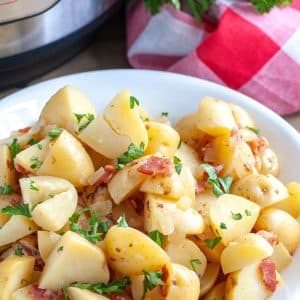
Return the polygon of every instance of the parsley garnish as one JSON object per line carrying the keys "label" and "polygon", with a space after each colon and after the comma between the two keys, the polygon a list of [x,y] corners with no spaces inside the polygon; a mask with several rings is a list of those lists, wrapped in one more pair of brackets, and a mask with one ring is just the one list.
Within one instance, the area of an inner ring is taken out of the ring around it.
{"label": "parsley garnish", "polygon": [[180,175],[180,174],[182,170],[182,166],[181,159],[176,156],[173,157],[173,162],[175,166],[175,170],[178,175]]}
{"label": "parsley garnish", "polygon": [[241,220],[242,218],[242,214],[240,213],[235,213],[231,212],[232,218],[235,220]]}
{"label": "parsley garnish", "polygon": [[55,128],[53,129],[48,132],[48,136],[49,136],[51,141],[52,141],[59,137],[63,130],[64,129],[59,128]]}
{"label": "parsley garnish", "polygon": [[39,141],[33,138],[31,138],[28,142],[28,144],[32,146],[33,145],[37,144]]}
{"label": "parsley garnish", "polygon": [[220,228],[223,229],[227,229],[227,225],[225,223],[221,222],[220,224]]}
{"label": "parsley garnish", "polygon": [[79,127],[79,131],[80,131],[86,128],[94,119],[95,118],[93,114],[87,113],[89,114],[80,114],[74,113],[75,116],[77,120],[77,121],[79,125],[83,118],[87,119],[87,122]]}
{"label": "parsley garnish", "polygon": [[144,275],[143,288],[143,294],[141,298],[141,300],[144,300],[147,292],[153,290],[155,287],[164,285],[164,283],[162,279],[162,272],[149,272],[145,270],[143,270]]}
{"label": "parsley garnish", "polygon": [[103,233],[107,233],[109,228],[109,224],[108,221],[104,221],[99,223],[100,228]]}
{"label": "parsley garnish", "polygon": [[251,210],[250,212],[247,208],[245,211],[245,215],[247,216],[251,216]]}
{"label": "parsley garnish", "polygon": [[42,150],[43,147],[42,144],[38,143],[37,146],[39,150]]}
{"label": "parsley garnish", "polygon": [[12,193],[12,189],[11,185],[9,185],[5,183],[4,182],[3,186],[0,187],[0,195],[8,195]]}
{"label": "parsley garnish", "polygon": [[139,106],[139,102],[134,96],[130,96],[130,100],[129,98],[130,104],[130,109],[132,109],[136,106],[134,105]]}
{"label": "parsley garnish", "polygon": [[161,115],[162,116],[168,117],[168,112],[162,112]]}
{"label": "parsley garnish", "polygon": [[9,149],[12,159],[14,159],[18,153],[22,151],[22,149],[16,138],[14,138],[12,143],[9,145]]}
{"label": "parsley garnish", "polygon": [[125,216],[124,215],[120,217],[117,221],[118,227],[122,227],[124,228],[129,227],[126,220]]}
{"label": "parsley garnish", "polygon": [[195,264],[196,265],[202,264],[200,263],[202,262],[198,259],[191,259],[189,262],[194,272],[197,272]]}
{"label": "parsley garnish", "polygon": [[292,0],[254,0],[250,0],[251,3],[255,6],[256,10],[260,13],[265,13],[270,12],[271,9],[275,7],[283,7],[288,5],[292,3]]}
{"label": "parsley garnish", "polygon": [[23,256],[24,255],[23,250],[23,248],[21,247],[17,247],[15,250],[15,255],[18,256]]}
{"label": "parsley garnish", "polygon": [[29,208],[29,204],[21,204],[23,205],[11,206],[7,206],[3,208],[2,207],[1,213],[12,216],[13,215],[22,215],[27,217],[31,217],[31,214]]}
{"label": "parsley garnish", "polygon": [[208,239],[204,240],[206,245],[207,245],[207,247],[213,250],[221,241],[222,239],[223,238],[219,236],[211,239]]}
{"label": "parsley garnish", "polygon": [[127,286],[131,284],[131,281],[129,277],[126,277],[120,280],[117,280],[107,284],[101,283],[92,284],[86,283],[77,283],[70,286],[78,288],[82,289],[86,289],[99,294],[109,294],[114,293],[119,294],[124,292]]}
{"label": "parsley garnish", "polygon": [[253,132],[257,135],[259,134],[259,129],[258,128],[254,128],[246,126],[245,128]]}
{"label": "parsley garnish", "polygon": [[57,250],[57,252],[59,252],[63,251],[63,246],[60,246]]}
{"label": "parsley garnish", "polygon": [[155,230],[150,232],[149,231],[148,235],[151,239],[157,243],[161,248],[163,244],[163,236],[161,232],[157,230]]}
{"label": "parsley garnish", "polygon": [[39,189],[36,184],[32,179],[30,182],[30,189],[35,191],[39,191]]}
{"label": "parsley garnish", "polygon": [[201,165],[204,170],[208,175],[208,180],[209,184],[213,187],[213,193],[218,197],[226,193],[229,193],[230,188],[233,181],[233,177],[232,176],[218,177],[215,169],[212,165],[206,163],[202,164]]}
{"label": "parsley garnish", "polygon": [[30,160],[33,162],[30,166],[31,169],[36,169],[41,167],[42,163],[38,158],[37,156],[32,156]]}
{"label": "parsley garnish", "polygon": [[182,140],[180,139],[178,144],[177,149],[180,149],[182,142]]}
{"label": "parsley garnish", "polygon": [[143,156],[144,154],[144,149],[145,145],[142,141],[138,149],[132,142],[129,146],[128,149],[128,150],[121,155],[118,159],[117,166],[118,169],[122,169],[128,163],[134,160]]}

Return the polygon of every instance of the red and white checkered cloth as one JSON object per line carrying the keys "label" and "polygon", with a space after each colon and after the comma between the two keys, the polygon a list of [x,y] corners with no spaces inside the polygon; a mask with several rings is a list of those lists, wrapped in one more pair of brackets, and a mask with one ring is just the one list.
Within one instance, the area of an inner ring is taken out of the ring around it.
{"label": "red and white checkered cloth", "polygon": [[164,70],[186,74],[209,80],[237,90],[254,98],[268,106],[279,114],[289,114],[300,110],[300,0],[295,0],[292,6],[282,9],[275,8],[270,13],[262,15],[258,14],[250,3],[245,1],[219,0],[209,13],[217,23],[213,26],[207,22],[199,23],[195,22],[191,16],[184,12],[175,10],[170,5],[165,5],[158,15],[152,16],[144,8],[142,0],[129,2],[127,14],[127,38],[129,62],[136,68],[142,68]]}

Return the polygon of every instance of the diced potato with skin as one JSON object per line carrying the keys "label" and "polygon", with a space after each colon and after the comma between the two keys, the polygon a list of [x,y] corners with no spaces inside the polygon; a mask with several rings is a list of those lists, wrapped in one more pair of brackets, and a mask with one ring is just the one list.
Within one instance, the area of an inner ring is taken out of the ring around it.
{"label": "diced potato with skin", "polygon": [[31,286],[27,286],[22,288],[21,288],[15,291],[12,295],[10,300],[36,300],[34,296],[31,292]]}
{"label": "diced potato with skin", "polygon": [[19,215],[13,215],[15,216],[11,216],[7,223],[0,229],[0,246],[3,246],[16,241],[36,231],[38,228],[29,218]]}
{"label": "diced potato with skin", "polygon": [[[202,279],[202,277],[206,269],[207,261],[206,257],[195,243],[190,240],[186,239],[182,239],[182,240],[170,242],[165,249],[170,258],[172,262],[182,265],[192,270],[192,264],[197,273]],[[198,262],[192,263],[192,260],[196,260]]]}
{"label": "diced potato with skin", "polygon": [[197,126],[199,130],[203,131],[212,136],[217,136],[226,134],[230,134],[231,130],[236,128],[237,126],[235,121],[231,110],[229,106],[226,102],[214,98],[208,97],[204,97],[201,101],[197,113]]}
{"label": "diced potato with skin", "polygon": [[143,121],[140,117],[140,110],[136,104],[131,109],[130,104],[130,94],[128,90],[124,90],[117,94],[104,111],[103,116],[104,119],[116,133],[120,135],[127,136],[130,138],[130,142],[138,146],[143,142],[146,149],[148,142],[148,138],[146,129],[145,125]]}
{"label": "diced potato with skin", "polygon": [[259,171],[261,173],[266,175],[270,174],[278,178],[280,169],[279,165],[279,161],[277,156],[274,151],[269,148],[268,148],[257,156],[260,159],[260,163],[261,167]]}
{"label": "diced potato with skin", "polygon": [[274,233],[278,236],[279,241],[283,243],[291,254],[295,252],[298,247],[300,243],[300,226],[296,219],[294,218],[286,212],[282,210],[274,208],[265,208],[261,213],[256,223],[254,228],[256,231],[263,230],[269,231]]}
{"label": "diced potato with skin", "polygon": [[185,234],[201,234],[204,230],[204,222],[202,216],[198,212],[191,208],[184,211],[177,206],[173,201],[168,201],[163,198],[151,194],[147,194],[146,197],[144,209],[145,223],[145,229],[148,233],[154,230],[158,230],[165,235],[169,235],[174,232]]}
{"label": "diced potato with skin", "polygon": [[278,244],[273,245],[273,253],[271,257],[270,257],[276,266],[276,270],[279,272],[283,271],[293,260],[293,259],[286,247],[285,247],[283,243],[279,242]]}
{"label": "diced potato with skin", "polygon": [[49,148],[50,140],[51,139],[47,138],[38,143],[33,145],[29,147],[17,154],[15,158],[14,163],[21,167],[25,170],[30,173],[36,174],[36,173],[40,167],[37,163],[38,162],[43,163],[47,155]]}
{"label": "diced potato with skin", "polygon": [[201,278],[200,283],[200,297],[206,294],[214,285],[216,281],[219,274],[220,269],[220,265],[216,263],[208,263],[206,268],[205,272]]}
{"label": "diced potato with skin", "polygon": [[[262,277],[259,271],[259,266],[260,262],[258,262],[245,267],[239,271],[229,274],[226,281],[226,290],[225,295],[226,299],[231,300],[254,300],[252,299],[260,300],[264,300],[268,298],[272,294],[265,286],[262,280]],[[280,282],[280,275],[276,272],[277,277]]]}
{"label": "diced potato with skin", "polygon": [[[257,219],[260,211],[260,207],[256,204],[242,197],[230,194],[224,194],[219,197],[217,201],[216,201],[211,204],[209,214],[212,228],[216,234],[222,237],[222,243],[227,246],[229,242],[234,240],[250,232],[254,226]],[[238,214],[239,219],[233,218]]]}
{"label": "diced potato with skin", "polygon": [[221,255],[221,265],[224,275],[241,269],[248,265],[250,265],[272,255],[273,249],[271,245],[262,237],[258,235],[252,233],[248,233],[234,242],[231,242],[223,251]]}
{"label": "diced potato with skin", "polygon": [[286,187],[276,178],[273,175],[253,174],[242,178],[234,184],[231,189],[231,193],[244,197],[256,203],[262,207],[270,206],[288,197],[288,191]]}
{"label": "diced potato with skin", "polygon": [[74,287],[69,287],[65,290],[67,290],[67,293],[70,299],[71,300],[109,300],[109,298],[105,297],[105,296],[94,293],[88,290],[86,290]]}
{"label": "diced potato with skin", "polygon": [[225,282],[221,282],[214,286],[213,288],[204,298],[203,300],[224,300],[225,298]]}
{"label": "diced potato with skin", "polygon": [[60,235],[53,232],[43,231],[39,231],[37,232],[38,246],[39,252],[44,262],[45,262],[52,251],[56,246],[61,238],[61,236]]}
{"label": "diced potato with skin", "polygon": [[77,187],[80,187],[88,184],[88,178],[95,172],[94,167],[92,162],[89,156],[84,148],[78,140],[68,132],[65,130],[63,130],[60,135],[53,144],[50,148],[44,161],[41,167],[37,170],[37,175],[47,175],[60,177],[65,179],[69,181]]}
{"label": "diced potato with skin", "polygon": [[294,217],[296,218],[300,216],[300,184],[295,182],[291,182],[286,185],[289,194],[288,197],[278,202],[271,206],[273,207],[284,210]]}
{"label": "diced potato with skin", "polygon": [[89,100],[82,92],[75,88],[70,86],[65,86],[57,91],[50,99],[46,104],[41,112],[39,120],[44,121],[46,125],[54,124],[58,127],[64,128],[74,134],[76,133],[81,125],[85,124],[85,118],[83,118],[79,125],[75,115],[76,114],[89,114],[96,115],[95,109]]}
{"label": "diced potato with skin", "polygon": [[8,145],[4,144],[1,144],[0,147],[0,186],[2,186],[5,184],[14,185],[15,181],[15,172],[13,167],[13,163],[11,157]]}
{"label": "diced potato with skin", "polygon": [[0,300],[10,300],[13,293],[20,288],[24,286],[30,282],[34,266],[34,257],[28,256],[10,256],[0,263]]}
{"label": "diced potato with skin", "polygon": [[248,112],[240,106],[232,103],[228,103],[229,106],[232,112],[233,116],[234,119],[239,128],[245,128],[247,127],[252,128],[256,128],[256,127],[252,118]]}
{"label": "diced potato with skin", "polygon": [[123,275],[134,276],[143,274],[143,270],[152,271],[160,271],[165,266],[169,266],[169,258],[165,251],[146,235],[136,229],[129,227],[126,228],[117,226],[113,226],[108,231],[105,238],[105,252],[110,265],[113,270]]}
{"label": "diced potato with skin", "polygon": [[[67,231],[61,238],[57,245],[48,257],[40,279],[39,286],[40,288],[45,289],[59,290],[65,286],[75,282],[96,283],[100,282],[107,283],[109,279],[109,270],[107,265],[105,256],[102,250],[74,232]],[[58,249],[62,249],[59,252]]]}
{"label": "diced potato with skin", "polygon": [[176,130],[169,126],[168,125],[156,122],[147,122],[146,127],[149,141],[146,149],[145,147],[145,154],[159,154],[163,156],[168,158],[172,158],[177,149],[180,142],[180,137]]}
{"label": "diced potato with skin", "polygon": [[135,160],[128,164],[122,169],[117,172],[107,186],[110,194],[115,204],[119,204],[139,189],[140,186],[143,182],[149,176],[142,173],[137,170],[139,166],[140,166],[145,162],[148,157],[142,157],[141,159]]}

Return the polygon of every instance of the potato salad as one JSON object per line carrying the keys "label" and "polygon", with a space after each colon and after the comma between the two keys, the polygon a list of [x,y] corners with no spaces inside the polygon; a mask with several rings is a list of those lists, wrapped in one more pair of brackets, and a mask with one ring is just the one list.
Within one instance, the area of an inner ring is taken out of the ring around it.
{"label": "potato salad", "polygon": [[141,101],[127,90],[119,92],[102,112],[97,112],[87,97],[74,87],[66,86],[57,91],[44,106],[36,123],[11,133],[7,139],[0,141],[0,300],[185,300],[266,300],[284,283],[279,273],[290,264],[300,242],[300,228],[297,218],[300,214],[300,185],[295,182],[283,183],[278,178],[280,171],[278,158],[266,137],[262,136],[250,115],[240,106],[209,97],[202,98],[196,112],[182,117],[172,128],[167,111],[153,117],[143,109]]}

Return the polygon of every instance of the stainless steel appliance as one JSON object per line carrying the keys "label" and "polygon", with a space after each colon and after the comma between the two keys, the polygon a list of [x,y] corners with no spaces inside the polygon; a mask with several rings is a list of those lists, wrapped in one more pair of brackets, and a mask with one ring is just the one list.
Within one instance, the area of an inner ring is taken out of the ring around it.
{"label": "stainless steel appliance", "polygon": [[0,89],[18,84],[23,84],[45,72],[57,66],[78,52],[91,38],[94,32],[117,8],[121,6],[122,0],[0,0]]}

